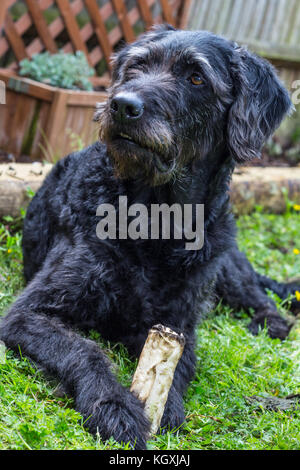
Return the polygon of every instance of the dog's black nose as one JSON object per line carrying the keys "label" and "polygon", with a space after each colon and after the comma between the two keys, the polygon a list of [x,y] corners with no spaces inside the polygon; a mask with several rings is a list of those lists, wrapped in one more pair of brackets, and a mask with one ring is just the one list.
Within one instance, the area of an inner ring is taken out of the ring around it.
{"label": "dog's black nose", "polygon": [[130,121],[139,119],[142,116],[144,108],[142,100],[134,93],[119,93],[111,100],[111,111],[115,119],[122,122]]}

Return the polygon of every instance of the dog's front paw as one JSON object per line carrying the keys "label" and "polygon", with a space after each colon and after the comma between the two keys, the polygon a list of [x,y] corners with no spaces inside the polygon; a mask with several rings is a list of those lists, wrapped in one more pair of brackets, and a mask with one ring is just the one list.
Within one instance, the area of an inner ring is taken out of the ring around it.
{"label": "dog's front paw", "polygon": [[180,395],[172,385],[169,393],[164,412],[160,427],[161,427],[161,432],[164,433],[167,431],[177,429],[182,425],[185,420],[185,416],[182,397]]}
{"label": "dog's front paw", "polygon": [[131,447],[137,450],[141,450],[146,449],[146,442],[149,431],[149,423],[144,413],[142,403],[128,391],[124,389],[121,393],[117,392],[109,396],[105,396],[95,402],[93,406],[92,412],[86,423],[86,425],[92,433],[98,432],[103,440],[108,440],[111,436],[117,441],[124,444],[130,443]]}
{"label": "dog's front paw", "polygon": [[282,340],[286,338],[288,335],[292,325],[288,324],[286,320],[280,316],[278,312],[266,311],[262,311],[256,313],[248,327],[252,334],[257,335],[260,329],[262,329],[266,326],[268,333],[271,338],[278,338]]}

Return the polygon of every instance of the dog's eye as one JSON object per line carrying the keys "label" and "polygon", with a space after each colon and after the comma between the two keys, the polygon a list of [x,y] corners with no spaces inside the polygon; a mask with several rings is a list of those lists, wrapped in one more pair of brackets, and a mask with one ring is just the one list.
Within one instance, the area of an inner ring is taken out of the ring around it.
{"label": "dog's eye", "polygon": [[193,74],[190,78],[191,82],[195,85],[199,85],[203,84],[203,79],[199,76],[201,75],[195,74]]}

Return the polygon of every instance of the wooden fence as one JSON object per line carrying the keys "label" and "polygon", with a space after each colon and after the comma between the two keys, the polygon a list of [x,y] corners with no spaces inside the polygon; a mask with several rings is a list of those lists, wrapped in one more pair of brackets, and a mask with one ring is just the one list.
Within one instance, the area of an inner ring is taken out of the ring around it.
{"label": "wooden fence", "polygon": [[109,78],[110,66],[109,58],[111,54],[121,41],[133,42],[138,34],[148,29],[155,23],[166,22],[176,26],[182,27],[187,20],[187,14],[190,4],[190,0],[89,0],[0,0],[0,67],[5,68],[16,69],[20,60],[30,57],[34,54],[47,50],[54,53],[61,49],[66,52],[73,52],[78,49],[84,52],[90,65],[95,68],[96,74],[104,76],[104,82]]}
{"label": "wooden fence", "polygon": [[191,7],[188,23],[189,29],[205,29],[224,36],[241,44],[247,45],[250,49],[274,63],[281,71],[282,76],[288,85],[300,77],[300,0],[193,0]]}

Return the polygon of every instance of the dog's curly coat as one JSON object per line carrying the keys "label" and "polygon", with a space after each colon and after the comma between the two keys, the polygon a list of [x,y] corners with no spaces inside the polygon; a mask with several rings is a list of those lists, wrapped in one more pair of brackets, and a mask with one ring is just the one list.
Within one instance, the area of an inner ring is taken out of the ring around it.
{"label": "dog's curly coat", "polygon": [[[272,337],[285,338],[290,328],[276,310],[275,305],[265,292],[267,287],[283,297],[295,291],[297,285],[277,283],[257,274],[237,247],[235,239],[235,226],[228,199],[228,186],[235,163],[246,161],[259,154],[261,147],[291,108],[289,96],[269,64],[233,43],[209,33],[176,31],[167,26],[160,26],[124,48],[115,57],[112,85],[107,103],[97,111],[103,143],[99,142],[58,162],[30,204],[24,226],[23,244],[25,275],[28,285],[1,323],[0,338],[11,348],[22,351],[61,382],[67,392],[74,397],[77,409],[83,416],[91,433],[98,430],[103,440],[113,436],[119,441],[135,443],[135,449],[145,448],[148,425],[141,403],[126,389],[119,384],[110,369],[109,362],[96,344],[72,330],[72,325],[82,330],[96,329],[106,340],[122,342],[134,357],[139,355],[149,330],[154,324],[161,323],[185,334],[185,350],[177,368],[161,426],[178,427],[184,420],[182,396],[194,374],[195,362],[195,328],[201,315],[210,308],[217,295],[236,308],[252,308],[255,312],[249,328],[255,333],[266,324]],[[129,204],[140,202],[148,207],[153,203],[205,204],[205,244],[201,250],[189,251],[185,249],[185,240],[99,240],[96,235],[96,208],[103,203],[117,204],[119,195],[127,195]]]}

